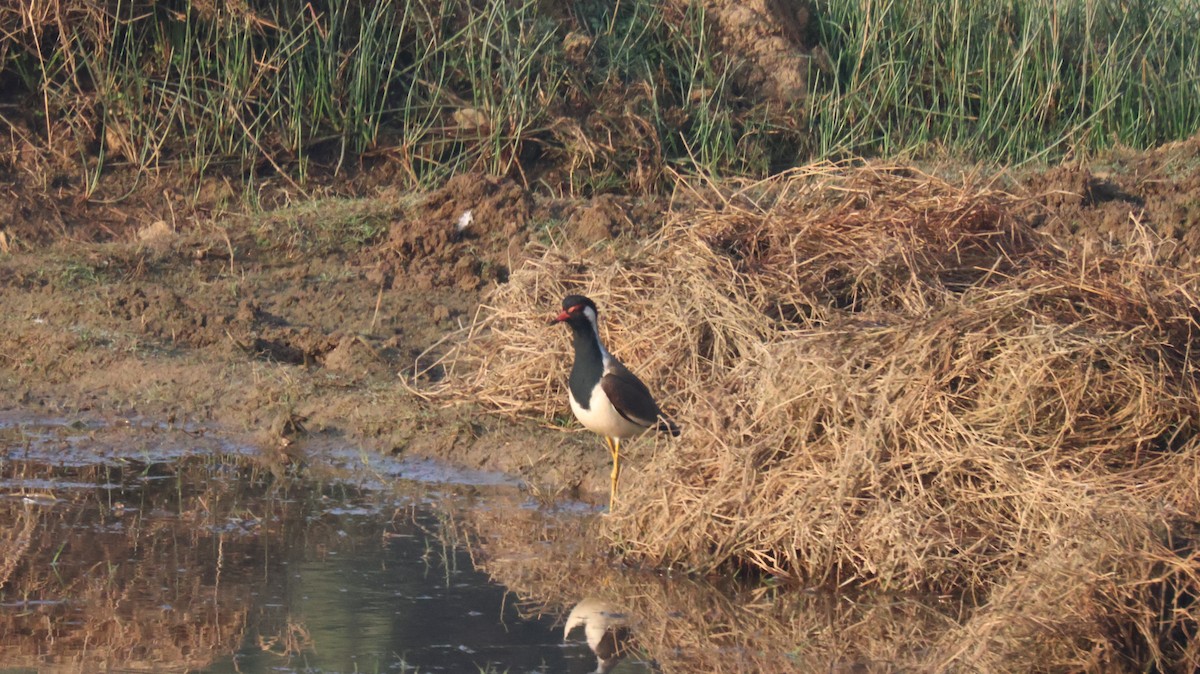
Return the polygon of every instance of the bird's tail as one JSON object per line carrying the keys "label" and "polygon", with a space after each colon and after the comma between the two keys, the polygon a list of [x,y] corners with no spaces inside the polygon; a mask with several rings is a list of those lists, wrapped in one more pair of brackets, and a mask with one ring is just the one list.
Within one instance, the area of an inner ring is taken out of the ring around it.
{"label": "bird's tail", "polygon": [[655,428],[657,432],[669,433],[673,437],[679,437],[681,432],[678,425],[664,416],[659,416]]}

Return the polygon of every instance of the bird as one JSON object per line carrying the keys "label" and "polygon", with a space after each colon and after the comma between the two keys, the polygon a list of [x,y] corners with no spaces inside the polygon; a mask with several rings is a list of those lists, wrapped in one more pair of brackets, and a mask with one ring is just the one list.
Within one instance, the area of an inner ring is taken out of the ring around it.
{"label": "bird", "polygon": [[564,323],[570,327],[573,334],[574,360],[569,380],[569,403],[574,416],[585,428],[603,436],[613,461],[609,506],[609,513],[614,510],[620,473],[620,441],[637,436],[650,429],[676,437],[680,436],[680,428],[662,412],[646,385],[604,347],[599,334],[597,304],[587,297],[572,294],[562,300],[562,311],[551,321],[551,325]]}
{"label": "bird", "polygon": [[584,626],[586,642],[598,660],[595,674],[608,674],[633,646],[633,639],[629,626],[629,616],[613,605],[596,598],[585,598],[576,604],[570,612],[565,624],[563,639],[567,639],[572,631],[579,626]]}

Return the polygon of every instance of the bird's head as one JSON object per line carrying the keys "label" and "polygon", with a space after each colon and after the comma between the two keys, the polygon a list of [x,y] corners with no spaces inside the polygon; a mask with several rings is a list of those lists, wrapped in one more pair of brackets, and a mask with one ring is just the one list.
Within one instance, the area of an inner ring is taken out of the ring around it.
{"label": "bird's head", "polygon": [[562,302],[562,311],[551,321],[551,325],[565,322],[574,327],[586,325],[590,322],[594,324],[598,315],[596,304],[590,299],[581,295],[567,295]]}

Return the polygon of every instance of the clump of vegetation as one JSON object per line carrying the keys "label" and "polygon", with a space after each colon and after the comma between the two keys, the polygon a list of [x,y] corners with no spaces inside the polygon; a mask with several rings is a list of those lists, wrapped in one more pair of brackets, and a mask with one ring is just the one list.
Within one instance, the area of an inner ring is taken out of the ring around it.
{"label": "clump of vegetation", "polygon": [[23,1],[0,8],[0,79],[24,112],[2,118],[18,144],[82,165],[88,191],[113,164],[148,170],[177,165],[198,173],[230,169],[253,178],[276,173],[295,181],[369,161],[389,160],[409,186],[428,186],[469,169],[514,176],[557,193],[656,192],[673,170],[760,176],[816,158],[863,154],[931,155],[945,150],[981,158],[1023,161],[1110,146],[1114,142],[1145,146],[1185,137],[1200,124],[1200,20],[1184,1],[1124,4],[1027,0],[1015,3],[884,5],[872,2],[816,3],[786,45],[811,57],[807,94],[781,101],[755,86],[755,58],[744,51],[714,6],[670,0],[572,3],[568,9],[526,0],[479,2],[417,0],[217,3],[73,0]]}
{"label": "clump of vegetation", "polygon": [[745,569],[803,583],[953,594],[975,609],[932,652],[947,663],[989,670],[1043,668],[1189,671],[1200,663],[1200,644],[1186,637],[1200,628],[1200,553],[1194,545],[1200,465],[1196,356],[1198,277],[1159,262],[1156,241],[1137,227],[1124,245],[1065,247],[1030,228],[1030,202],[982,185],[956,186],[903,167],[818,167],[714,196],[695,212],[677,213],[659,238],[629,256],[588,268],[572,255],[550,249],[493,292],[477,322],[443,362],[450,374],[439,394],[483,401],[502,411],[551,420],[565,401],[566,339],[544,328],[545,313],[567,292],[584,292],[598,299],[611,348],[652,382],[685,430],[680,441],[643,440],[641,469],[628,471],[621,504],[603,528],[632,558],[702,573]]}

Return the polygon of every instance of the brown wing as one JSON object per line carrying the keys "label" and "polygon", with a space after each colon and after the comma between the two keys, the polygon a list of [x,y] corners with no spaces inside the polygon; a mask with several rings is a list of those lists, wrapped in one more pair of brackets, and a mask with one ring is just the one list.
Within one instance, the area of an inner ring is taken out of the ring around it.
{"label": "brown wing", "polygon": [[664,416],[645,384],[618,362],[601,378],[600,386],[618,413],[627,420],[646,428],[653,427],[660,431],[669,432],[674,436],[679,436],[678,426],[668,420],[660,419]]}

